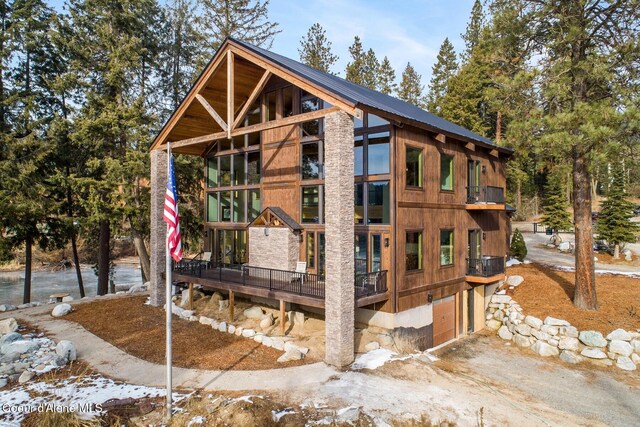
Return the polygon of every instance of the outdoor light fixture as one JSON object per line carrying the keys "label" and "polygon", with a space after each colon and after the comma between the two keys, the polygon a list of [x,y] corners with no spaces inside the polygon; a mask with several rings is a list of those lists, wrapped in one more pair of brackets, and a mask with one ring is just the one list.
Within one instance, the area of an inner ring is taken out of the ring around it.
{"label": "outdoor light fixture", "polygon": [[384,239],[384,243],[385,247],[389,247],[390,243],[390,239],[388,237]]}
{"label": "outdoor light fixture", "polygon": [[486,173],[486,165],[482,165],[482,173]]}
{"label": "outdoor light fixture", "polygon": [[264,230],[264,234],[265,236],[269,236],[269,227],[265,227]]}
{"label": "outdoor light fixture", "polygon": [[486,240],[486,232],[483,232],[482,235],[482,239],[485,240]]}
{"label": "outdoor light fixture", "polygon": [[427,295],[427,301],[430,305],[433,301],[433,295],[430,291]]}

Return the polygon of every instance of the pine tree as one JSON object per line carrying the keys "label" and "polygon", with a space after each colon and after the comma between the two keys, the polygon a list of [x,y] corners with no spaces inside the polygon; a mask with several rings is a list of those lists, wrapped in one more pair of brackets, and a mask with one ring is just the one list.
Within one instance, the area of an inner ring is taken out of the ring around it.
{"label": "pine tree", "polygon": [[352,60],[347,65],[345,79],[357,84],[364,85],[366,66],[366,55],[359,37],[355,35],[353,44],[348,49]]}
{"label": "pine tree", "polygon": [[395,71],[392,66],[387,56],[385,56],[379,67],[379,85],[378,90],[383,93],[389,95],[393,94],[397,89],[397,85],[395,81],[396,77]]}
{"label": "pine tree", "polygon": [[306,36],[300,42],[300,47],[298,50],[301,62],[311,67],[324,72],[330,73],[331,66],[338,60],[338,56],[334,55],[331,50],[331,43],[326,37],[326,33],[322,26],[318,23],[314,23],[309,29]]}
{"label": "pine tree", "polygon": [[511,241],[509,253],[512,258],[515,258],[521,262],[523,262],[527,254],[526,244],[522,235],[518,228],[516,228]]}
{"label": "pine tree", "polygon": [[563,184],[563,179],[564,173],[559,169],[554,169],[548,176],[548,180],[545,188],[545,192],[543,204],[544,213],[542,219],[542,223],[553,230],[554,235],[563,230],[569,230],[572,226],[571,217],[568,211],[568,206],[566,196],[565,187]]}
{"label": "pine tree", "polygon": [[440,109],[439,104],[442,98],[446,95],[449,81],[456,73],[458,67],[455,50],[447,37],[441,46],[437,56],[437,60],[432,69],[432,76],[429,87],[429,92],[427,97],[426,106],[427,110],[435,114],[439,114]]}
{"label": "pine tree", "polygon": [[278,24],[269,20],[268,12],[269,0],[201,0],[202,14],[202,20],[211,53],[215,52],[227,37],[233,37],[251,44],[269,49],[275,36],[279,33]]}
{"label": "pine tree", "polygon": [[475,0],[472,9],[469,21],[465,33],[461,35],[465,43],[466,48],[462,56],[464,61],[468,60],[477,44],[479,43],[482,31],[485,24],[485,18],[481,1],[479,0]]}
{"label": "pine tree", "polygon": [[624,182],[624,172],[621,166],[614,167],[612,182],[606,200],[602,202],[600,212],[596,226],[596,230],[600,238],[605,240],[614,247],[613,259],[620,259],[621,245],[627,242],[635,242],[636,234],[640,229],[637,223],[630,221],[634,216],[633,209],[634,205],[627,199]]}
{"label": "pine tree", "polygon": [[364,66],[363,81],[362,85],[369,88],[376,90],[379,86],[380,82],[379,76],[380,64],[373,50],[369,49],[366,53],[364,59]]}
{"label": "pine tree", "polygon": [[423,86],[421,83],[421,76],[413,67],[409,62],[404,69],[398,91],[398,98],[415,105],[421,107],[423,95]]}

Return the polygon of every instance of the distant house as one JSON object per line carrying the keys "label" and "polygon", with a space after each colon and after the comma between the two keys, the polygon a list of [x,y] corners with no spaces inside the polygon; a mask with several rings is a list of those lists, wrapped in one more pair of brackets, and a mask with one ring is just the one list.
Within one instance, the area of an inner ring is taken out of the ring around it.
{"label": "distant house", "polygon": [[354,323],[365,323],[399,331],[421,349],[433,347],[484,327],[484,290],[504,277],[505,257],[508,250],[508,230],[505,206],[505,167],[511,151],[483,137],[407,103],[243,42],[227,39],[152,144],[152,303],[163,305],[164,225],[161,221],[165,182],[166,142],[170,141],[174,152],[202,157],[206,196],[203,223],[205,250],[212,253],[211,263],[200,268],[175,267],[174,278],[250,298],[265,298],[323,311],[326,319],[326,362],[343,367],[353,360]]}

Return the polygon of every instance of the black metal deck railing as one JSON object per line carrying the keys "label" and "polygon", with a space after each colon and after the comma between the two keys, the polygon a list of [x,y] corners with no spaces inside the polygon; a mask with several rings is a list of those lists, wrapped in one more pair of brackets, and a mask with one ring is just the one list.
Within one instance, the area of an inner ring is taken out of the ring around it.
{"label": "black metal deck railing", "polygon": [[[325,276],[311,273],[301,273],[293,271],[281,270],[246,265],[228,264],[195,260],[184,260],[173,264],[173,271],[179,274],[193,277],[237,284],[249,287],[267,289],[273,291],[280,291],[307,297],[325,299]],[[387,270],[376,272],[355,275],[355,296],[359,298],[387,292]]]}
{"label": "black metal deck railing", "polygon": [[499,204],[505,204],[504,188],[500,187],[490,186],[472,186],[467,188],[467,203],[470,204],[492,203]]}
{"label": "black metal deck railing", "polygon": [[467,276],[489,277],[505,273],[505,262],[504,257],[494,256],[483,256],[485,257],[467,259]]}

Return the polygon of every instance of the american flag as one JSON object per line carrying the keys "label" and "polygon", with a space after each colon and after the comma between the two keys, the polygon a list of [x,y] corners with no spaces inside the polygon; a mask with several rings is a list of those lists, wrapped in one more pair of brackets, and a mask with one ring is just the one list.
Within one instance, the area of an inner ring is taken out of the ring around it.
{"label": "american flag", "polygon": [[169,155],[169,174],[165,198],[163,220],[168,224],[168,238],[167,243],[169,252],[172,258],[178,263],[182,258],[181,238],[178,209],[178,195],[176,185],[173,156]]}

